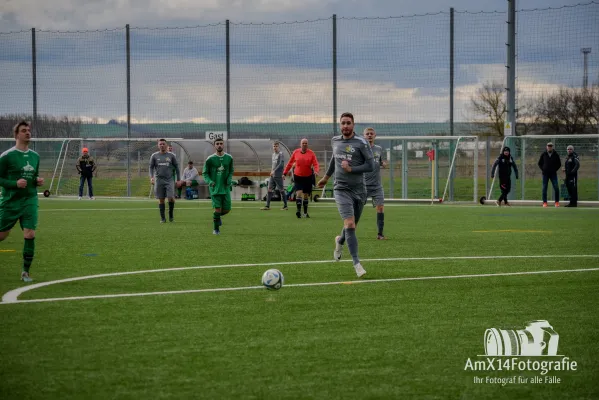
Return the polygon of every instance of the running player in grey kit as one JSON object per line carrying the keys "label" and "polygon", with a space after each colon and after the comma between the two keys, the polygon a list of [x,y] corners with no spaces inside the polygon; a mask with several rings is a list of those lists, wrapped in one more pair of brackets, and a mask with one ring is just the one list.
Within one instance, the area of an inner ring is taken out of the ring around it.
{"label": "running player in grey kit", "polygon": [[362,277],[366,272],[360,262],[358,255],[358,241],[356,235],[356,226],[359,221],[366,199],[366,191],[363,174],[374,170],[374,163],[372,149],[365,139],[356,135],[354,131],[354,116],[350,113],[343,113],[340,118],[340,122],[342,135],[333,137],[332,141],[333,155],[326,174],[318,183],[318,187],[324,187],[334,173],[334,196],[340,215],[343,220],[344,226],[340,236],[335,237],[334,260],[339,261],[341,257],[342,247],[347,240],[348,248],[353,260],[355,271],[358,277]]}
{"label": "running player in grey kit", "polygon": [[373,204],[376,208],[377,214],[377,226],[378,230],[377,239],[382,240],[386,239],[383,233],[384,223],[384,192],[380,172],[380,168],[386,166],[386,162],[383,147],[373,144],[377,134],[373,128],[366,128],[363,133],[364,136],[371,147],[374,159],[374,171],[364,174],[367,196],[372,198]]}
{"label": "running player in grey kit", "polygon": [[167,143],[165,139],[159,139],[158,144],[159,151],[152,154],[149,165],[149,173],[151,182],[154,186],[155,190],[155,195],[159,202],[159,207],[161,219],[161,223],[166,223],[165,210],[165,198],[168,198],[169,206],[169,221],[173,223],[174,219],[175,191],[175,182],[173,179],[173,168],[176,174],[176,181],[180,181],[180,169],[176,157],[173,153],[167,152]]}

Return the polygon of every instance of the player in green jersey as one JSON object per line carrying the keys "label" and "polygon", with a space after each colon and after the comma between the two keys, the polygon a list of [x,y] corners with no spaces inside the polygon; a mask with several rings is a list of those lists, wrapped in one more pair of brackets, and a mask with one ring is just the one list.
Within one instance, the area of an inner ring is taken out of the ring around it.
{"label": "player in green jersey", "polygon": [[29,149],[29,144],[31,140],[31,128],[28,122],[22,120],[14,127],[13,131],[16,141],[16,145],[0,155],[0,185],[3,195],[0,201],[0,242],[7,238],[12,228],[19,222],[24,234],[23,263],[23,270],[20,278],[25,282],[31,282],[29,271],[34,258],[35,240],[35,234],[38,218],[38,202],[37,187],[43,185],[44,181],[39,175],[39,166],[40,156],[34,151]]}
{"label": "player in green jersey", "polygon": [[230,212],[231,208],[231,194],[230,194],[234,168],[233,167],[233,159],[231,155],[224,152],[224,140],[219,138],[214,141],[215,153],[208,157],[205,161],[202,174],[205,181],[208,185],[214,210],[213,218],[214,228],[213,234],[217,235],[220,234],[220,227],[222,224],[221,217]]}

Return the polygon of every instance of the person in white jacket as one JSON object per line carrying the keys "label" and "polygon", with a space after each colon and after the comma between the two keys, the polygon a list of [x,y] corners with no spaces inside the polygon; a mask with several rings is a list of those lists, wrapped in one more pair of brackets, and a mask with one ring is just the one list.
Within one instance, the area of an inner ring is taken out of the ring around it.
{"label": "person in white jacket", "polygon": [[195,187],[199,185],[200,178],[197,169],[193,166],[193,161],[189,161],[187,167],[183,171],[181,181],[179,186],[178,184],[178,198],[180,198],[184,186],[187,187]]}

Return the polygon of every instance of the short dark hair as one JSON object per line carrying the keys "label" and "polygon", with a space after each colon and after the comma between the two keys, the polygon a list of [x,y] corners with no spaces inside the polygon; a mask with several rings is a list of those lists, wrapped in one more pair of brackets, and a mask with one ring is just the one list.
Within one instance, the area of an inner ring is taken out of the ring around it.
{"label": "short dark hair", "polygon": [[217,138],[214,140],[214,144],[215,146],[217,142],[223,142],[224,144],[224,139],[222,138]]}
{"label": "short dark hair", "polygon": [[193,164],[193,161],[188,161],[188,164]]}
{"label": "short dark hair", "polygon": [[340,120],[345,117],[349,117],[352,121],[353,123],[354,121],[354,117],[352,113],[348,112],[345,112],[341,114],[340,119]]}
{"label": "short dark hair", "polygon": [[15,136],[17,135],[19,131],[21,126],[25,126],[30,127],[30,125],[27,121],[23,120],[19,122],[13,127],[13,132]]}
{"label": "short dark hair", "polygon": [[162,138],[157,141],[159,142],[165,142],[166,144],[166,139]]}

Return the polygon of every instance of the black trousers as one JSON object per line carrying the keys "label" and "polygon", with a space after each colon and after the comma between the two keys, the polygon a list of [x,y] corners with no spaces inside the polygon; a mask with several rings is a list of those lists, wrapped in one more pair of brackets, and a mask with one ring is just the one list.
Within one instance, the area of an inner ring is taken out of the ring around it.
{"label": "black trousers", "polygon": [[566,179],[566,185],[568,192],[571,206],[572,205],[577,205],[578,196],[577,191],[577,178],[575,177],[569,177],[567,178]]}
{"label": "black trousers", "polygon": [[500,179],[500,186],[501,194],[498,200],[499,202],[504,201],[506,205],[507,203],[508,195],[511,189],[511,180],[509,179],[504,180]]}

